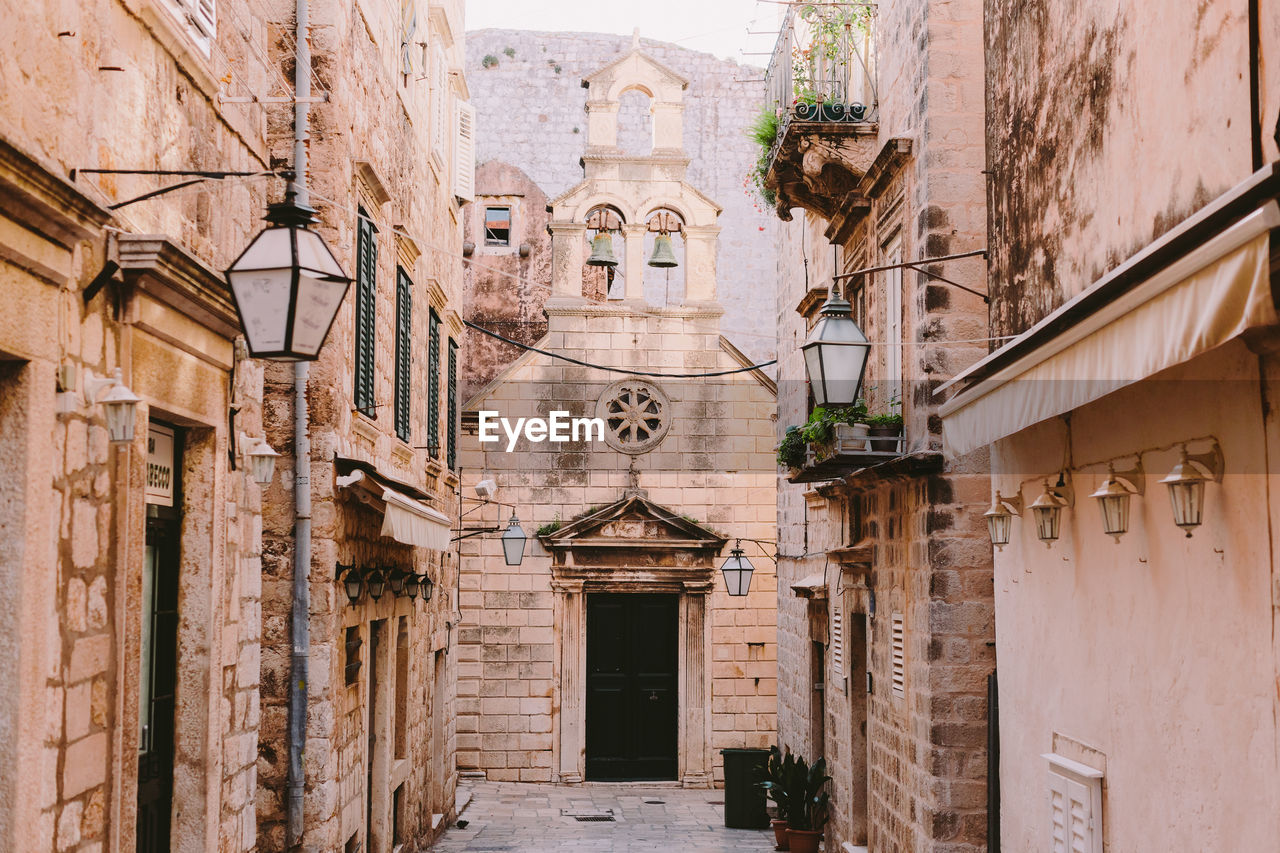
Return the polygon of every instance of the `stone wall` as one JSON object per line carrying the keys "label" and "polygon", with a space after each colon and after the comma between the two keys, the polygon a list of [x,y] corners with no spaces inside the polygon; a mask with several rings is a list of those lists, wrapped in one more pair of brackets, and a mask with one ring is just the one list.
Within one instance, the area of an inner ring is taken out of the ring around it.
{"label": "stone wall", "polygon": [[[227,415],[233,396],[240,405],[237,429],[260,436],[262,371],[233,350],[230,331],[140,289],[139,275],[170,282],[179,263],[198,299],[225,299],[219,274],[257,229],[272,182],[264,178],[207,183],[109,212],[105,208],[163,185],[153,176],[67,175],[90,167],[253,170],[268,168],[261,104],[218,104],[219,86],[243,91],[261,79],[267,27],[242,2],[219,4],[226,20],[248,20],[208,41],[159,0],[80,3],[5,3],[0,74],[0,185],[4,228],[0,243],[0,287],[6,295],[0,318],[6,458],[19,460],[3,511],[8,622],[0,677],[10,689],[0,733],[7,775],[0,819],[0,847],[26,851],[126,849],[135,846],[139,733],[140,623],[152,603],[141,599],[147,512],[143,501],[149,423],[176,424],[184,460],[175,726],[173,850],[239,851],[253,849],[258,667],[259,488],[228,459],[231,438]],[[102,409],[87,400],[89,375],[105,376],[118,367],[141,403],[133,443],[110,446]],[[169,255],[125,262],[122,248],[140,235],[164,235]],[[87,288],[109,259],[127,266],[91,298]]]}
{"label": "stone wall", "polygon": [[[761,70],[669,44],[641,38],[644,51],[691,81],[685,94],[684,149],[690,161],[687,179],[723,207],[718,253],[718,289],[725,312],[723,331],[757,362],[773,357],[774,336],[759,329],[756,319],[771,308],[770,288],[764,285],[774,275],[774,221],[747,190],[746,177],[759,152],[745,134],[762,101]],[[477,112],[479,162],[495,160],[521,168],[548,198],[553,198],[583,179],[579,161],[586,148],[587,117],[582,77],[629,51],[632,38],[602,34],[484,30],[468,33],[467,79]],[[623,138],[645,137],[645,130],[623,128]],[[624,112],[622,119],[640,123],[644,117]],[[497,64],[486,69],[482,61],[492,55]]]}

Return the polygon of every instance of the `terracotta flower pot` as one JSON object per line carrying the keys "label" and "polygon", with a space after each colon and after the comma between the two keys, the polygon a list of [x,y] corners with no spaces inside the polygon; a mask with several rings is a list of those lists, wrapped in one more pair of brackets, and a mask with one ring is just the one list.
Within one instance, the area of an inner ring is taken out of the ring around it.
{"label": "terracotta flower pot", "polygon": [[823,837],[823,833],[819,831],[798,830],[789,828],[787,832],[790,853],[818,853],[820,843]]}
{"label": "terracotta flower pot", "polygon": [[776,845],[774,851],[789,851],[787,821],[783,819],[772,819],[770,822],[774,832]]}

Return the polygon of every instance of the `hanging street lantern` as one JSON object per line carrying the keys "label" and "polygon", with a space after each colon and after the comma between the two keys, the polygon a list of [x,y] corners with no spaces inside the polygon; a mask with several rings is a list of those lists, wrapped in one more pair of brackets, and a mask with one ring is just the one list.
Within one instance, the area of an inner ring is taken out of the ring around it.
{"label": "hanging street lantern", "polygon": [[991,507],[984,513],[988,526],[989,533],[992,544],[1000,550],[1010,542],[1011,536],[1012,522],[1015,516],[1020,516],[1023,510],[1023,501],[1020,489],[1018,494],[1012,497],[1006,498],[997,490]]}
{"label": "hanging street lantern", "polygon": [[415,600],[421,589],[421,585],[419,577],[416,573],[408,572],[405,577],[403,583],[404,592],[407,594],[411,601]]}
{"label": "hanging street lantern", "polygon": [[513,513],[508,526],[504,531],[501,538],[505,562],[507,566],[518,566],[522,563],[526,537],[525,533],[519,524],[518,517]]}
{"label": "hanging street lantern", "polygon": [[286,361],[315,360],[346,295],[350,281],[321,237],[307,227],[315,222],[314,209],[298,203],[291,183],[282,202],[271,205],[265,219],[271,226],[261,231],[225,273],[252,357]]}
{"label": "hanging street lantern", "polygon": [[720,567],[725,581],[728,594],[735,597],[747,595],[749,590],[754,568],[750,561],[744,555],[743,549],[736,547],[730,550],[730,555]]}
{"label": "hanging street lantern", "polygon": [[405,593],[407,573],[397,568],[393,568],[387,573],[388,581],[392,594],[399,597]]}
{"label": "hanging street lantern", "polygon": [[1169,489],[1175,525],[1186,532],[1186,538],[1191,538],[1193,530],[1203,522],[1205,483],[1212,479],[1220,483],[1224,467],[1220,447],[1216,443],[1208,454],[1189,455],[1185,444],[1181,449],[1179,461],[1168,475],[1161,480]]}
{"label": "hanging street lantern", "polygon": [[826,407],[852,406],[858,399],[871,344],[853,320],[850,302],[839,296],[834,286],[821,310],[821,316],[801,349],[804,354],[806,372],[815,398],[816,405]]}
{"label": "hanging street lantern", "polygon": [[137,404],[142,400],[123,384],[122,368],[116,368],[110,377],[100,378],[90,374],[86,381],[86,390],[92,404],[100,404],[103,408],[109,440],[112,444],[127,444],[133,441],[135,434]]}

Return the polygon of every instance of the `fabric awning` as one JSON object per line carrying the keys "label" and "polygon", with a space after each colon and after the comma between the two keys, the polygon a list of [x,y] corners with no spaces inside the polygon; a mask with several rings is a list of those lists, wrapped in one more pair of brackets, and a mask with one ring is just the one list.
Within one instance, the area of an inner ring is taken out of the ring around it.
{"label": "fabric awning", "polygon": [[[1029,351],[995,370],[983,368],[1005,353],[998,351],[942,387],[968,384],[940,408],[948,452],[962,455],[1042,421],[1070,411],[1226,343],[1251,328],[1278,322],[1269,279],[1269,230],[1280,226],[1280,207],[1272,200],[1245,218]],[[1060,308],[1004,349],[1035,336],[1039,330],[1063,325],[1060,316],[1071,310],[1108,282],[1104,279]]]}
{"label": "fabric awning", "polygon": [[810,574],[791,586],[794,595],[808,599],[825,599],[827,595],[827,584],[824,572]]}
{"label": "fabric awning", "polygon": [[350,489],[357,498],[375,510],[383,513],[382,535],[404,544],[444,551],[451,547],[452,524],[447,516],[384,482],[382,477],[358,467],[350,473],[337,478],[337,487]]}

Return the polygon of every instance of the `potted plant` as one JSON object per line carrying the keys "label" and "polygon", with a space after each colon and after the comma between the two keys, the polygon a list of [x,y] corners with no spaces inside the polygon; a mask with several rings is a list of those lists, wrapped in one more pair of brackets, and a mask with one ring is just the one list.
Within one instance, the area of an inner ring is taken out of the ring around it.
{"label": "potted plant", "polygon": [[780,465],[793,469],[803,467],[806,458],[807,444],[802,429],[798,426],[789,426],[777,450],[777,460]]}
{"label": "potted plant", "polygon": [[764,789],[766,794],[775,804],[775,816],[771,820],[771,826],[774,832],[776,851],[789,851],[787,833],[788,823],[786,797],[783,787],[783,781],[788,770],[794,766],[795,760],[788,749],[785,756],[776,744],[770,748],[770,754],[766,764],[761,767],[764,779],[758,784]]}
{"label": "potted plant", "polygon": [[873,451],[882,452],[892,452],[897,450],[898,441],[903,429],[903,416],[898,413],[886,413],[869,416],[868,421],[871,447]]}
{"label": "potted plant", "polygon": [[818,853],[825,825],[828,819],[829,794],[824,790],[827,782],[832,778],[825,773],[825,758],[818,758],[811,767],[799,758],[790,769],[783,770],[785,796],[788,806],[788,845],[791,853]]}

